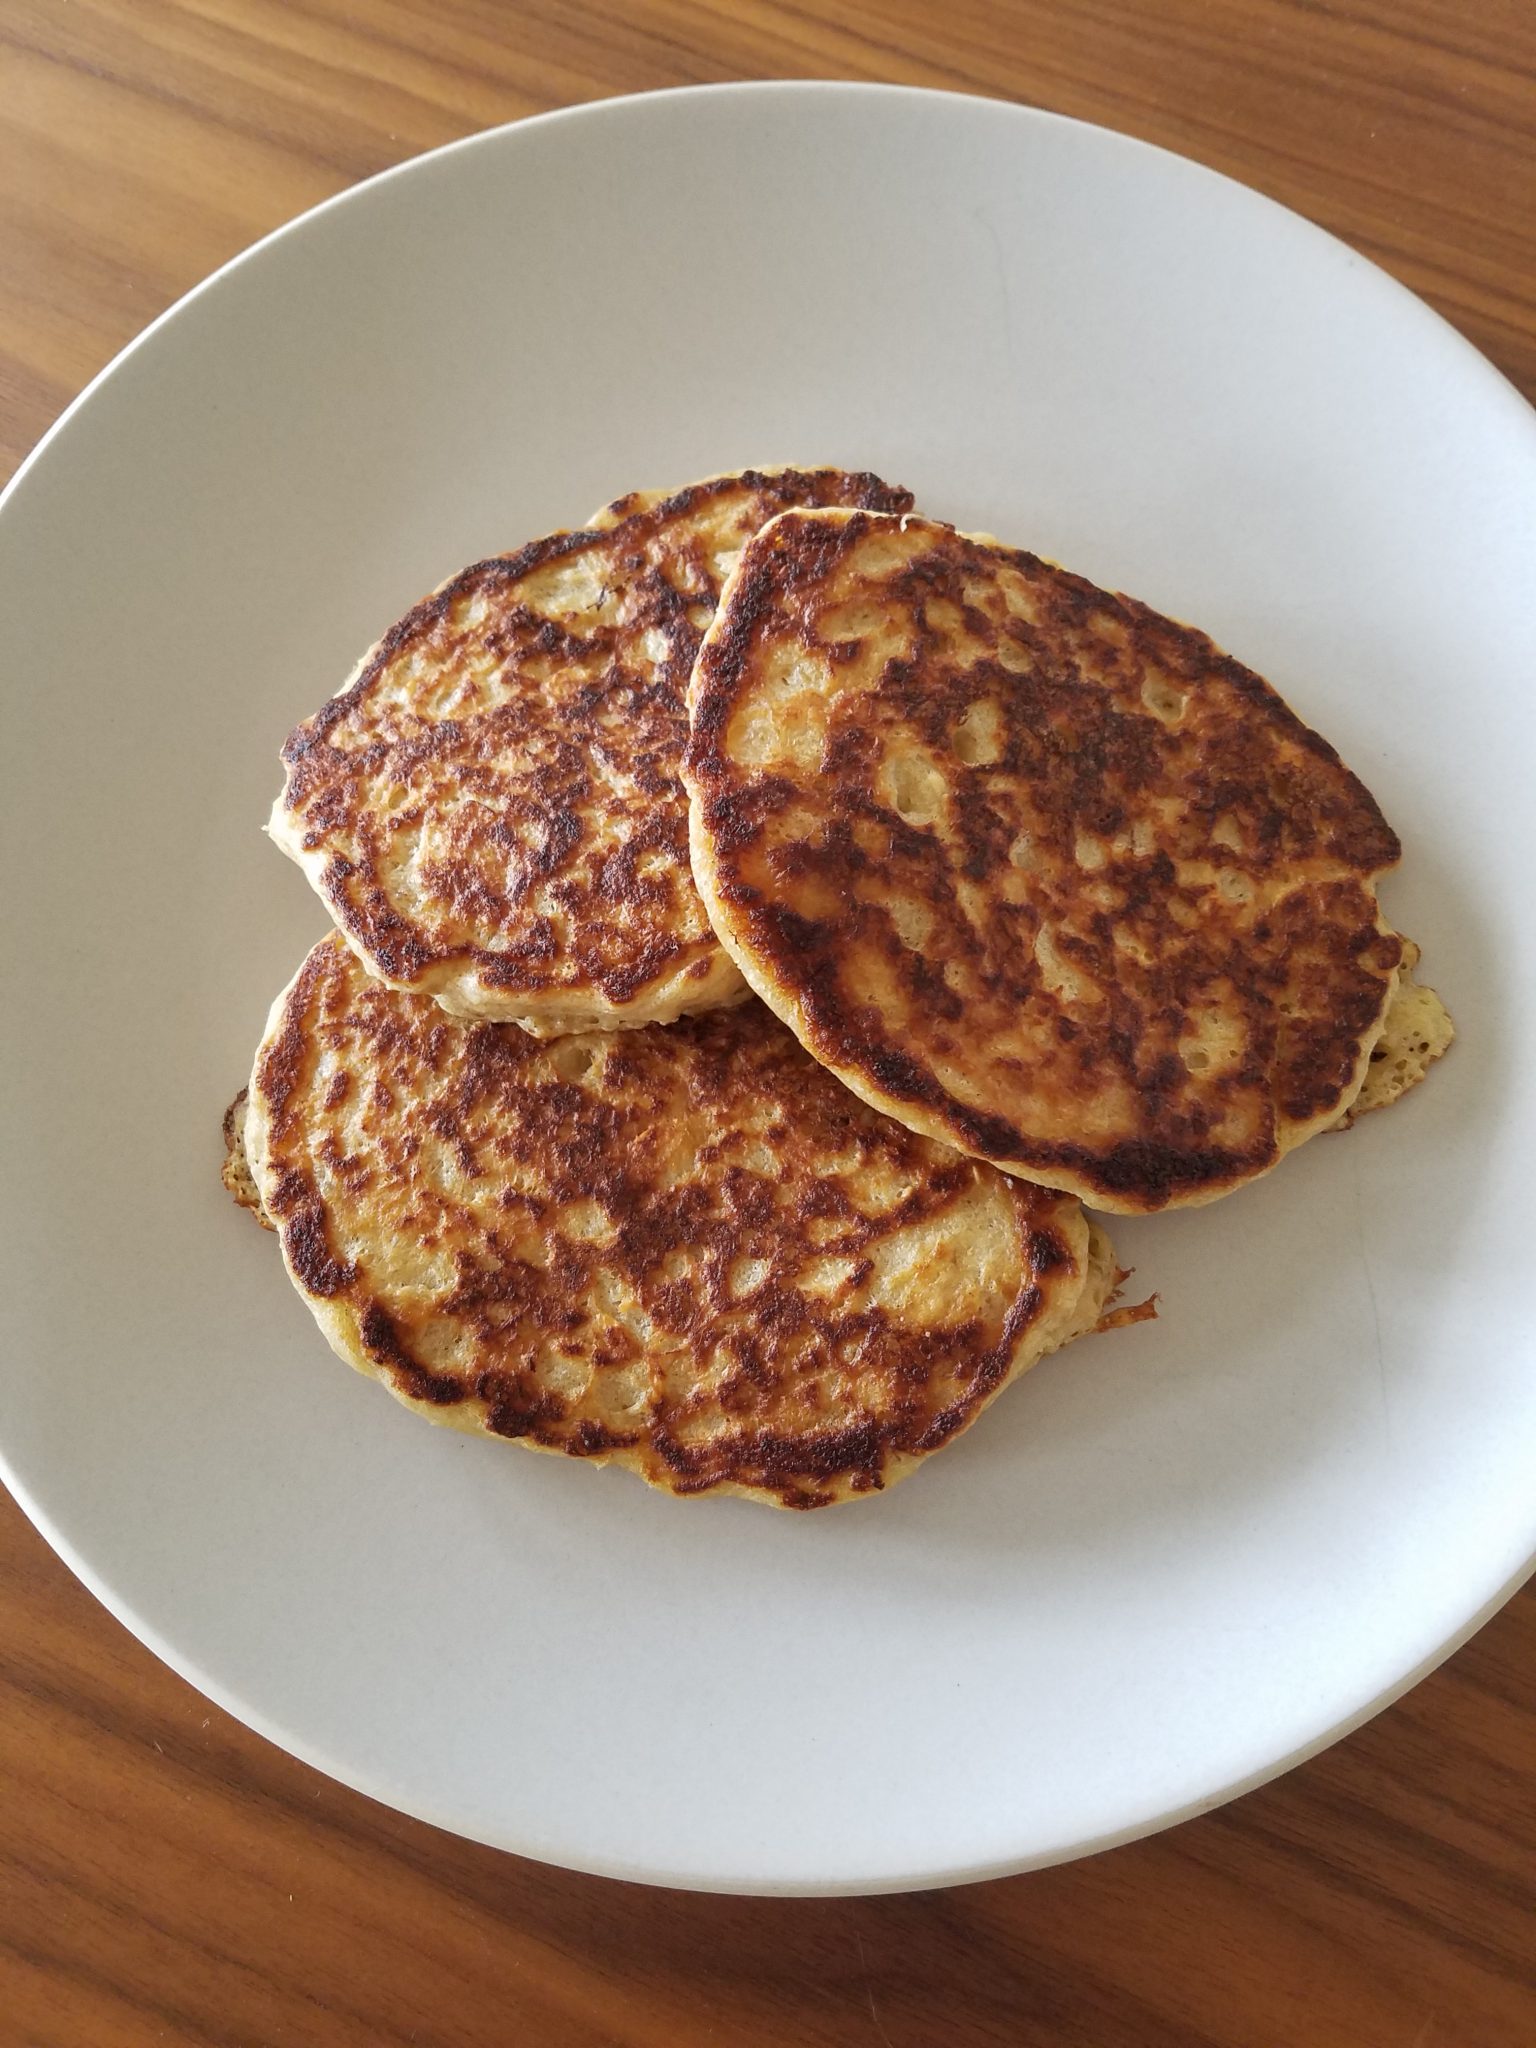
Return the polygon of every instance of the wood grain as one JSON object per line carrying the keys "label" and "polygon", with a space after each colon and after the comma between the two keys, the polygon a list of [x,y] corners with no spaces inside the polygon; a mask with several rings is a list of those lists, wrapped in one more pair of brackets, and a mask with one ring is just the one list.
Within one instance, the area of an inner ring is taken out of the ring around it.
{"label": "wood grain", "polygon": [[[681,1896],[575,1877],[462,1844],[344,1792],[245,1732],[168,1673],[92,1602],[7,1501],[0,1505],[0,2048],[137,2048],[170,2042],[222,2048],[650,2044],[1046,2044],[1055,2048],[1531,2048],[1536,2024],[1536,1593],[1521,1595],[1443,1670],[1360,1734],[1273,1786],[1155,1840],[1063,1869],[955,1892],[871,1901],[769,1902]],[[736,0],[507,6],[460,0],[0,0],[0,463],[8,471],[80,386],[146,321],[251,239],[364,175],[471,130],[565,102],[678,83],[768,75],[884,78],[1003,95],[1107,123],[1188,152],[1296,206],[1366,251],[1436,305],[1529,394],[1536,393],[1536,11],[1524,0],[1171,0],[1169,4]]]}

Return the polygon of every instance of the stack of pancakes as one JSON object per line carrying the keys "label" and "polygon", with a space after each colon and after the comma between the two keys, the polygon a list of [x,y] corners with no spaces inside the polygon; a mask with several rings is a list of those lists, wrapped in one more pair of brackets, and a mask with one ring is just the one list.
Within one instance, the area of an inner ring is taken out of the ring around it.
{"label": "stack of pancakes", "polygon": [[1300,1142],[1400,1096],[1450,1040],[1450,1022],[1375,897],[1400,847],[1365,788],[1267,685],[1196,632],[1020,551],[916,517],[909,494],[863,472],[775,470],[619,499],[588,524],[464,570],[391,628],[341,692],[290,736],[271,836],[302,865],[336,921],[274,1006],[249,1087],[226,1120],[226,1182],[280,1233],[287,1270],[338,1353],[433,1419],[633,1470],[672,1493],[728,1492],[808,1508],[881,1490],[956,1437],[1014,1376],[1080,1334],[1150,1312],[1109,1307],[1121,1274],[1090,1208],[1133,1214],[1212,1201],[1267,1171]]}

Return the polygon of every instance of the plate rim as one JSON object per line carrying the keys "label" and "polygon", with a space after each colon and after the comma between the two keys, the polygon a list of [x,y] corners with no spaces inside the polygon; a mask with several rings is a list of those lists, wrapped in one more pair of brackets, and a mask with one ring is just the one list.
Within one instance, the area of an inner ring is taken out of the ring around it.
{"label": "plate rim", "polygon": [[851,94],[870,99],[940,101],[1000,110],[1025,121],[1088,132],[1126,150],[1169,159],[1201,177],[1233,189],[1340,251],[1436,326],[1464,355],[1512,404],[1536,451],[1536,405],[1453,323],[1373,257],[1283,201],[1192,156],[1107,125],[999,95],[881,81],[816,77],[717,81],[617,94],[543,110],[458,137],[384,167],[288,218],[236,252],[176,298],[132,337],[94,374],[31,447],[0,490],[0,517],[18,488],[60,434],[109,379],[162,328],[230,274],[314,220],[426,164],[491,144],[512,132],[603,116],[609,109],[656,103],[742,96]]}
{"label": "plate rim", "polygon": [[13,1485],[4,1450],[0,1445],[0,1476],[38,1533],[92,1596],[154,1657],[240,1725],[301,1763],[384,1808],[446,1833],[535,1863],[614,1881],[717,1896],[796,1898],[887,1897],[922,1890],[948,1890],[1057,1867],[1139,1842],[1214,1811],[1282,1777],[1354,1733],[1398,1701],[1455,1655],[1536,1575],[1536,1550],[1448,1643],[1325,1732],[1215,1790],[1090,1837],[1033,1855],[1004,1857],[899,1876],[882,1873],[863,1878],[766,1880],[749,1874],[736,1877],[601,1858],[545,1855],[427,1801],[400,1798],[369,1781],[368,1775],[332,1758],[321,1746],[283,1734],[266,1714],[242,1705],[231,1691],[174,1650],[154,1626],[138,1622],[97,1573],[55,1529],[50,1518]]}

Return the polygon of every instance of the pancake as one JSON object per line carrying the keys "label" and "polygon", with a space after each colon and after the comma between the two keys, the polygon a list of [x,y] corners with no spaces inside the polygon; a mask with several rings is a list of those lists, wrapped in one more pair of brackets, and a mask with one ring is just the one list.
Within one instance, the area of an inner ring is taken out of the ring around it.
{"label": "pancake", "polygon": [[453,1021],[428,999],[388,990],[332,935],[318,944],[274,1007],[250,1085],[245,1141],[262,1204],[279,1229],[287,1270],[337,1353],[431,1420],[600,1463],[617,1462],[673,1494],[731,1493],[802,1510],[862,1496],[894,1483],[955,1437],[1022,1370],[1098,1322],[1118,1278],[1108,1243],[1074,1200],[1013,1181],[870,1111],[808,1057],[757,1002],[642,1031],[575,1035],[545,1044],[511,1027]]}
{"label": "pancake", "polygon": [[1380,914],[1375,881],[1401,849],[1367,790],[1268,685],[1196,631],[1024,552],[922,520],[826,510],[786,512],[745,549],[695,666],[688,765],[693,867],[714,927],[750,983],[816,1057],[864,1099],[918,1131],[1109,1211],[1132,1213],[1209,1202],[1269,1170],[1288,1150],[1335,1122],[1357,1097],[1398,980],[1402,943]]}
{"label": "pancake", "polygon": [[251,1171],[245,1143],[249,1090],[242,1088],[224,1114],[222,1129],[225,1155],[221,1168],[221,1180],[237,1205],[251,1212],[265,1230],[276,1229],[266,1213]]}
{"label": "pancake", "polygon": [[685,687],[696,649],[737,551],[768,516],[802,502],[904,509],[912,499],[869,474],[787,469],[711,479],[670,495],[638,494],[605,510],[589,530],[555,534],[466,569],[399,621],[367,655],[344,690],[288,737],[286,786],[271,815],[270,836],[303,867],[342,932],[374,974],[394,988],[431,995],[454,1014],[516,1023],[538,1035],[660,1022],[745,996],[743,980],[714,937],[691,879],[679,758],[686,739]]}
{"label": "pancake", "polygon": [[1360,1091],[1334,1126],[1345,1130],[1366,1113],[1390,1106],[1423,1081],[1431,1065],[1447,1051],[1456,1034],[1452,1021],[1438,992],[1412,978],[1420,957],[1418,946],[1406,939],[1400,980],[1389,1005],[1380,1036],[1373,1047]]}

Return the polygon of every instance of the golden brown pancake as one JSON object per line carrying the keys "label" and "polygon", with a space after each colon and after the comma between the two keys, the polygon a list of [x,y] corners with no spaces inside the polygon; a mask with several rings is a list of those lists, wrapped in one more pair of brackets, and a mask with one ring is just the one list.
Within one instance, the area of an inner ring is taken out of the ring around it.
{"label": "golden brown pancake", "polygon": [[395,625],[366,657],[345,690],[291,734],[283,750],[288,778],[269,825],[274,840],[299,862],[369,970],[395,988],[433,995],[453,1013],[514,1022],[537,1034],[664,1021],[745,995],[740,976],[715,939],[691,881],[679,757],[686,739],[685,687],[696,649],[737,551],[764,520],[790,505],[834,503],[901,510],[911,497],[868,474],[790,469],[707,480],[671,495],[637,494],[602,513],[591,529],[554,535],[464,570]]}
{"label": "golden brown pancake", "polygon": [[951,1441],[1025,1367],[1098,1322],[1116,1278],[1111,1250],[1074,1200],[1008,1178],[873,1112],[831,1078],[757,1002],[643,1030],[538,1041],[512,1027],[465,1023],[373,979],[334,934],[317,945],[274,1008],[251,1082],[245,1142],[264,1208],[279,1228],[287,1270],[338,1353],[430,1419],[598,1462],[620,1462],[673,1494],[731,1493],[805,1509],[880,1491]]}
{"label": "golden brown pancake", "polygon": [[1334,1122],[1356,1097],[1397,982],[1402,945],[1377,908],[1375,881],[1400,846],[1366,789],[1267,684],[1194,630],[1024,552],[913,517],[791,510],[765,527],[743,553],[695,666],[688,766],[694,871],[716,930],[753,986],[822,1063],[875,1107],[1015,1174],[1122,1213],[1207,1202],[1269,1170],[1287,1150]]}

